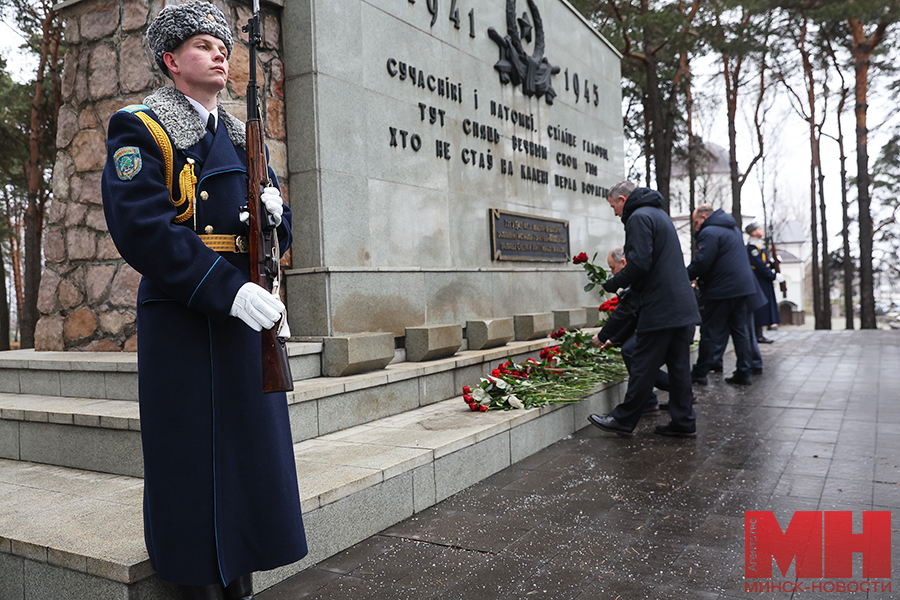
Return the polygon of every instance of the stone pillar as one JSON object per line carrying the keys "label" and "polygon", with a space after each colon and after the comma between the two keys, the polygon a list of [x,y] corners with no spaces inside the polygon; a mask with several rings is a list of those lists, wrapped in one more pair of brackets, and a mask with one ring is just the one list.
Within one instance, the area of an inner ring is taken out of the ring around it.
{"label": "stone pillar", "polygon": [[[63,104],[60,110],[56,143],[58,152],[53,174],[53,200],[48,211],[44,237],[45,264],[38,301],[40,317],[35,334],[36,350],[136,351],[136,298],[140,275],[122,260],[108,234],[102,207],[100,178],[106,161],[105,137],[108,120],[117,109],[140,102],[157,87],[172,84],[156,66],[144,38],[148,25],[163,6],[164,0],[68,0],[57,7],[65,23],[64,35],[66,44],[61,88]],[[281,6],[265,5],[262,10],[263,45],[258,55],[257,76],[263,85],[270,163],[279,178],[284,194],[288,199],[280,22]],[[229,84],[219,98],[229,112],[242,119],[246,113],[244,100],[250,67],[246,35],[239,30],[249,17],[249,8],[236,2],[216,0],[231,24],[235,39]]]}

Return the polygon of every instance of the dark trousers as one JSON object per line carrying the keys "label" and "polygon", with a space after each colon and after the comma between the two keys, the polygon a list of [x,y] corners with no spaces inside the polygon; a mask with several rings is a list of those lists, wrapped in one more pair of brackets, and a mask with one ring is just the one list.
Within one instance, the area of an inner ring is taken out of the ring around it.
{"label": "dark trousers", "polygon": [[[762,369],[763,365],[762,359],[758,344],[758,332],[759,328],[754,327],[755,323],[754,312],[748,311],[749,320],[748,329],[748,333],[750,337],[750,365],[751,369]],[[725,344],[718,351],[710,367],[718,366],[721,371],[723,364],[723,357],[725,350]],[[624,356],[624,345],[623,347],[623,358]]]}
{"label": "dark trousers", "polygon": [[748,377],[751,373],[751,347],[749,323],[749,312],[747,308],[747,297],[730,299],[718,300],[705,299],[703,305],[701,331],[697,362],[694,366],[692,372],[695,377],[704,377],[723,353],[730,333],[733,341],[737,360],[737,371]]}
{"label": "dark trousers", "polygon": [[[632,369],[633,357],[634,352],[637,342],[636,336],[632,336],[621,346],[621,355],[624,363],[630,375]],[[659,369],[654,383],[654,387],[664,391],[669,391],[669,377],[666,371]],[[658,397],[652,389],[651,390],[646,404],[658,404]]]}
{"label": "dark trousers", "polygon": [[682,327],[648,332],[637,334],[631,361],[629,381],[624,400],[612,411],[611,416],[627,428],[634,428],[639,421],[662,365],[667,365],[669,381],[669,411],[673,426],[683,431],[694,431],[696,418],[693,408],[693,396],[691,388],[690,347],[694,334],[694,325]]}
{"label": "dark trousers", "polygon": [[748,311],[749,320],[748,325],[748,331],[750,339],[750,367],[754,370],[763,368],[763,363],[761,353],[758,344],[758,339],[756,331],[754,313],[753,311]]}

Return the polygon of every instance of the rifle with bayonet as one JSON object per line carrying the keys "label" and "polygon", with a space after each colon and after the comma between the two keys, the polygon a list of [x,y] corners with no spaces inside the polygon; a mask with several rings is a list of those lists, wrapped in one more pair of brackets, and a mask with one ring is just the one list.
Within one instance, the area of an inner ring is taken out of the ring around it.
{"label": "rifle with bayonet", "polygon": [[[261,41],[259,10],[259,0],[253,0],[253,16],[241,30],[249,34],[249,53],[250,77],[247,88],[247,115],[246,126],[248,193],[247,209],[250,216],[249,250],[251,269],[251,280],[275,295],[279,294],[281,286],[280,251],[275,219],[266,209],[261,197],[264,187],[271,185],[266,157],[256,71],[256,50]],[[285,344],[289,335],[285,313],[272,329],[262,330],[262,368],[264,393],[293,390],[293,383]]]}

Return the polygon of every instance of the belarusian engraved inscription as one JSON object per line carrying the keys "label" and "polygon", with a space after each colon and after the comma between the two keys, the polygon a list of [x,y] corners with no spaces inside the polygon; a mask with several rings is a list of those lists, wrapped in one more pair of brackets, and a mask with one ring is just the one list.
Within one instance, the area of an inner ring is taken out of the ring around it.
{"label": "belarusian engraved inscription", "polygon": [[568,221],[545,218],[509,212],[492,208],[489,212],[491,224],[492,240],[492,251],[494,260],[567,262],[569,258],[569,240]]}
{"label": "belarusian engraved inscription", "polygon": [[[441,170],[446,165],[461,172],[476,169],[505,186],[510,198],[520,194],[558,195],[578,194],[604,200],[609,189],[596,180],[608,175],[610,168],[597,166],[610,159],[606,146],[591,140],[597,137],[594,118],[568,120],[565,111],[554,111],[554,98],[582,112],[600,106],[598,77],[551,65],[544,55],[546,30],[535,0],[527,0],[528,10],[517,15],[516,0],[506,0],[507,35],[503,36],[493,29],[475,30],[475,0],[409,0],[412,12],[422,15],[415,27],[435,30],[431,33],[452,45],[461,44],[467,32],[470,37],[487,34],[500,48],[500,59],[494,66],[502,85],[510,83],[517,87],[516,94],[545,99],[545,103],[521,103],[504,93],[504,100],[479,101],[479,89],[465,87],[470,68],[488,68],[494,57],[484,57],[483,63],[466,61],[465,67],[439,59],[429,59],[430,53],[384,57],[386,70],[402,106],[410,105],[423,130],[411,132],[408,119],[389,127],[389,146],[393,153],[411,150]],[[526,219],[541,219],[520,214],[511,222],[530,227],[523,238],[519,230],[514,237],[501,226],[493,241],[495,260],[567,260],[568,248],[560,249],[557,233],[543,227],[562,228],[567,245],[567,223],[551,226]],[[556,75],[558,85],[566,87],[558,93],[552,84]],[[433,145],[434,151],[420,152],[423,144]],[[439,30],[447,17],[453,26]],[[522,45],[533,44],[530,55]],[[466,111],[454,108],[466,104]]]}

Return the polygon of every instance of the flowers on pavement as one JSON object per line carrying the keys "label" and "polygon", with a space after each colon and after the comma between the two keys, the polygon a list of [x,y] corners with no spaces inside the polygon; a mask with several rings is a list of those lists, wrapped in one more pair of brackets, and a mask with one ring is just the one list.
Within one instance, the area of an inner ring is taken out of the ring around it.
{"label": "flowers on pavement", "polygon": [[576,403],[600,384],[624,379],[627,373],[619,353],[613,350],[603,351],[590,346],[591,335],[575,331],[571,332],[561,329],[550,336],[559,341],[559,345],[545,347],[539,352],[540,361],[530,358],[519,365],[510,359],[493,369],[490,376],[482,378],[476,386],[463,386],[463,398],[472,411],[505,410],[524,408],[534,408],[555,403]]}

